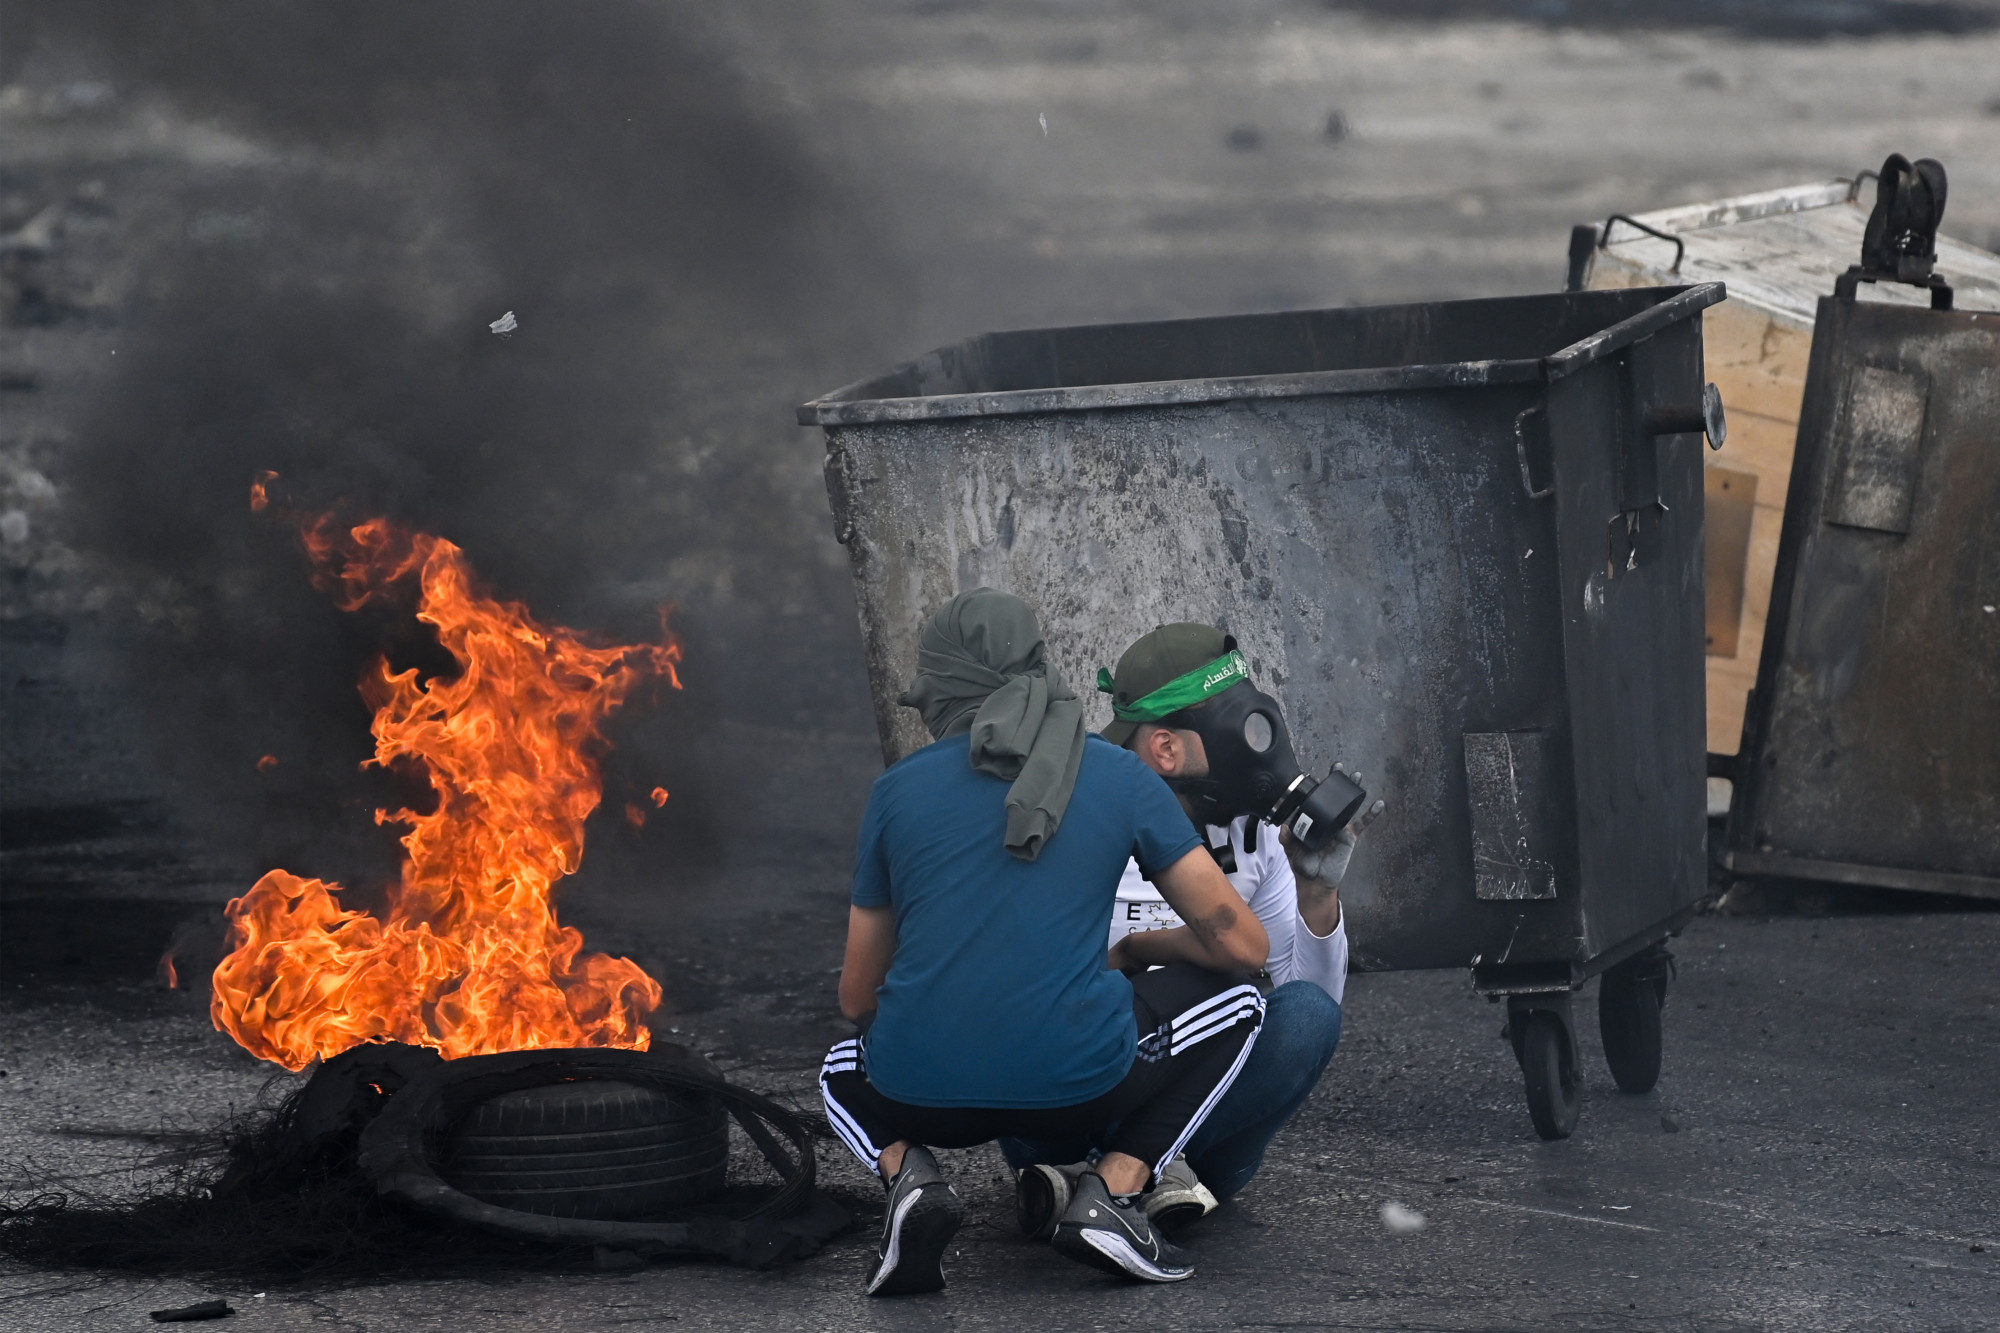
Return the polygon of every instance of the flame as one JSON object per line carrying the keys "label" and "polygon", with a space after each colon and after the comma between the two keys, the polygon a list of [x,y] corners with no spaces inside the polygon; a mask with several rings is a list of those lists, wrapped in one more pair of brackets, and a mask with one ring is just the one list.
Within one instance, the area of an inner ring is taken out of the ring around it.
{"label": "flame", "polygon": [[585,820],[601,801],[600,725],[643,681],[659,677],[677,689],[680,648],[669,633],[659,645],[593,647],[567,628],[542,626],[522,604],[496,601],[479,592],[464,554],[454,543],[378,519],[347,529],[324,516],[301,525],[317,584],[352,611],[414,577],[418,614],[462,667],[457,677],[424,680],[378,659],[361,680],[362,697],[374,708],[375,764],[419,763],[438,797],[435,811],[377,810],[376,821],[406,825],[403,873],[381,918],[339,905],[340,885],[273,869],[228,907],[232,951],[213,972],[212,1019],[250,1052],[294,1071],[367,1041],[392,1040],[435,1047],[448,1058],[528,1048],[595,1046],[647,1049],[651,1033],[641,1020],[662,1001],[661,986],[631,960],[583,953],[581,932],[557,924],[550,891],[581,864]]}
{"label": "flame", "polygon": [[276,755],[267,754],[259,758],[255,766],[260,772],[267,772],[280,765],[280,761]]}
{"label": "flame", "polygon": [[[643,829],[647,821],[647,813],[643,807],[635,801],[625,803],[624,814],[627,822],[635,831]],[[654,787],[650,793],[650,798],[656,807],[664,807],[669,797],[668,791],[662,787]]]}

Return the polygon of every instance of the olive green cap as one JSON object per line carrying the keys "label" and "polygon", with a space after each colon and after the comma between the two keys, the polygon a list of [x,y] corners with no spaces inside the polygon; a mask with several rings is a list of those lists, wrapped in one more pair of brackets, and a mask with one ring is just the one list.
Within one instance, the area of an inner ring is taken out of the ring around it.
{"label": "olive green cap", "polygon": [[1114,673],[1099,669],[1098,689],[1113,696],[1114,720],[1100,734],[1111,743],[1123,746],[1142,721],[1153,720],[1198,702],[1248,676],[1248,670],[1237,650],[1236,639],[1209,625],[1185,622],[1157,627],[1133,643],[1119,659]]}

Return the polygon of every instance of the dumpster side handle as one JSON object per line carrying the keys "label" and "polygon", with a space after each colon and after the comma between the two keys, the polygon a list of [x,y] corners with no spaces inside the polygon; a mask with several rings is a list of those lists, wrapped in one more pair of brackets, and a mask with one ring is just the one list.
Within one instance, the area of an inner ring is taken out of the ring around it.
{"label": "dumpster side handle", "polygon": [[1543,378],[1551,381],[1568,376],[1726,298],[1726,287],[1720,282],[1695,285],[1631,317],[1609,326],[1541,359]]}
{"label": "dumpster side handle", "polygon": [[1555,493],[1554,481],[1538,489],[1534,483],[1529,459],[1526,434],[1529,418],[1537,415],[1546,416],[1544,404],[1537,402],[1524,409],[1515,416],[1514,431],[1521,482],[1527,497],[1535,500],[1546,499]]}

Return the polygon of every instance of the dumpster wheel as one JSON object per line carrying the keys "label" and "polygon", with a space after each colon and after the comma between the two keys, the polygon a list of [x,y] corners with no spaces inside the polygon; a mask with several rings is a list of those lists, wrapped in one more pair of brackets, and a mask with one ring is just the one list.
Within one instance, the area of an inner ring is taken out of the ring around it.
{"label": "dumpster wheel", "polygon": [[1562,1015],[1550,1009],[1537,1009],[1515,1014],[1512,1019],[1517,1052],[1522,1067],[1529,1112],[1538,1135],[1545,1140],[1567,1139],[1577,1123],[1581,1104],[1581,1079],[1574,1053],[1574,1042]]}
{"label": "dumpster wheel", "polygon": [[1619,1090],[1629,1094],[1640,1094],[1653,1090],[1661,1071],[1663,1036],[1661,1015],[1673,962],[1665,949],[1656,946],[1606,971],[1600,982],[1598,1007],[1600,1032],[1607,1062]]}

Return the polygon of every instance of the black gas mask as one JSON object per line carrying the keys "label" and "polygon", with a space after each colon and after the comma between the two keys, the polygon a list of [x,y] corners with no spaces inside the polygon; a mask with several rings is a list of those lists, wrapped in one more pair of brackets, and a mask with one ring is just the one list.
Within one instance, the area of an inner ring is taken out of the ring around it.
{"label": "black gas mask", "polygon": [[1201,737],[1210,770],[1202,777],[1169,779],[1171,786],[1195,806],[1195,818],[1204,824],[1221,826],[1241,815],[1252,815],[1286,829],[1309,851],[1323,850],[1367,802],[1367,792],[1344,773],[1333,770],[1324,781],[1311,778],[1298,765],[1278,703],[1245,679],[1215,695],[1203,704],[1158,719],[1160,725],[1194,732]]}

